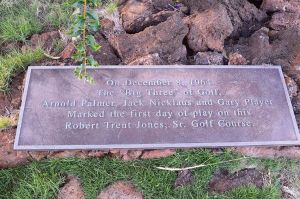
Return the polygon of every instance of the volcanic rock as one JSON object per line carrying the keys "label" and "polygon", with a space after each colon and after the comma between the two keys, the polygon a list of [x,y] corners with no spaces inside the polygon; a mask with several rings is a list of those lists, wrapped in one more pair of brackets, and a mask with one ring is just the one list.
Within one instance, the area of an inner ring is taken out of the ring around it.
{"label": "volcanic rock", "polygon": [[224,63],[224,58],[222,54],[223,53],[213,52],[198,52],[194,57],[194,64],[197,65],[223,65]]}
{"label": "volcanic rock", "polygon": [[73,176],[69,176],[66,180],[66,182],[64,186],[60,189],[58,195],[57,194],[57,199],[85,199],[83,190],[82,189],[81,184],[78,178],[77,178]]}
{"label": "volcanic rock", "polygon": [[136,188],[132,183],[124,181],[120,181],[113,183],[114,184],[108,186],[106,189],[101,192],[97,198],[98,199],[143,199],[143,196]]}
{"label": "volcanic rock", "polygon": [[271,29],[278,30],[282,30],[290,28],[300,28],[300,12],[298,13],[293,13],[281,12],[277,12],[279,13],[274,13],[270,22],[269,21],[269,26]]}
{"label": "volcanic rock", "polygon": [[222,52],[224,48],[224,40],[229,36],[230,36],[233,31],[234,30],[229,16],[225,7],[219,4],[217,7],[207,10],[203,12],[192,15],[186,18],[185,17],[185,21],[188,25],[190,30],[187,36],[187,42],[190,48],[195,52],[205,51],[210,50],[214,50],[220,52]]}
{"label": "volcanic rock", "polygon": [[300,11],[300,1],[298,0],[264,0],[262,4],[261,9],[264,10],[268,12],[274,12],[283,11],[299,13]]}
{"label": "volcanic rock", "polygon": [[152,54],[158,53],[159,57],[165,62],[169,64],[181,63],[186,61],[186,56],[187,52],[186,48],[183,44],[183,40],[188,32],[188,28],[183,22],[179,15],[174,15],[171,17],[169,17],[167,21],[161,23],[156,26],[152,26],[147,28],[143,31],[135,34],[125,34],[115,35],[109,38],[109,40],[112,45],[125,64],[128,64],[139,58]]}
{"label": "volcanic rock", "polygon": [[161,2],[155,1],[154,4],[150,1],[145,1],[129,0],[120,11],[124,29],[128,33],[135,33],[139,32],[143,30],[147,27],[156,25],[162,22],[168,20],[166,19],[175,13],[174,11],[168,11],[166,10],[158,12],[159,11],[155,8],[161,8],[159,9],[166,7],[166,6],[168,2],[167,1],[163,1]]}

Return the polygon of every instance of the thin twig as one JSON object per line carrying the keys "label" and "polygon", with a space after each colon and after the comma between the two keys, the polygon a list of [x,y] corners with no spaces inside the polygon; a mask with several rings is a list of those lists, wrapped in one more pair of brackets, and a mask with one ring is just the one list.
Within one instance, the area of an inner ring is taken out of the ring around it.
{"label": "thin twig", "polygon": [[218,162],[219,163],[206,164],[202,164],[190,167],[181,168],[177,168],[161,167],[156,167],[157,169],[169,171],[181,171],[194,169],[199,168],[206,167],[210,166],[215,165],[226,163],[240,160],[249,158],[251,157],[242,157],[244,158],[239,158],[226,161]]}
{"label": "thin twig", "polygon": [[83,14],[84,22],[83,28],[82,32],[83,30],[82,36],[83,34],[82,42],[83,40],[84,52],[83,65],[84,73],[84,77],[88,76],[87,75],[87,71],[86,67],[87,63],[87,58],[86,43],[86,34],[87,32],[86,27],[87,29],[86,25],[87,21],[86,23],[87,17],[87,0],[84,0]]}
{"label": "thin twig", "polygon": [[57,60],[61,58],[60,57],[56,57],[52,56],[51,55],[44,52],[43,54],[47,57],[51,59]]}

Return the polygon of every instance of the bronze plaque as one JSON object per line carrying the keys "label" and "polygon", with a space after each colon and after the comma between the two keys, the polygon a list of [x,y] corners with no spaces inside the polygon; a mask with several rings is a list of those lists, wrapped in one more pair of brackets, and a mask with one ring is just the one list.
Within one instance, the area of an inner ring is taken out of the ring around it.
{"label": "bronze plaque", "polygon": [[30,67],[28,71],[15,144],[15,149],[32,150],[90,149],[124,148],[128,149],[206,147],[240,146],[259,145],[299,145],[299,134],[294,115],[288,95],[281,68],[276,66],[177,66],[107,66],[98,68],[89,68],[88,72],[94,77],[96,84],[91,84],[78,80],[73,74],[74,67]]}

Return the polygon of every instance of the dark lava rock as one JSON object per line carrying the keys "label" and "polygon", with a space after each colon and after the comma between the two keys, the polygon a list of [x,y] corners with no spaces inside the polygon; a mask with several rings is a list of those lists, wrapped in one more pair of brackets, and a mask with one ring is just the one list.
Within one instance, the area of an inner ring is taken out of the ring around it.
{"label": "dark lava rock", "polygon": [[291,99],[297,96],[298,94],[298,87],[295,81],[291,78],[285,75],[284,77],[285,79],[286,84],[290,99]]}
{"label": "dark lava rock", "polygon": [[100,24],[101,22],[101,27],[100,29],[102,34],[105,35],[106,39],[107,38],[111,35],[116,33],[114,32],[115,22],[107,18],[102,18]]}
{"label": "dark lava rock", "polygon": [[[299,87],[300,83],[300,63],[296,64],[298,63],[294,63],[292,67],[289,68],[286,72],[286,74],[290,77],[296,82]],[[300,56],[300,53],[299,54]]]}
{"label": "dark lava rock", "polygon": [[292,66],[298,64],[300,52],[300,29],[298,28],[292,28],[285,30],[279,31],[278,35],[278,39],[272,41],[272,52],[270,58],[271,56],[271,63],[275,65],[279,65],[283,66],[285,71],[289,69]]}
{"label": "dark lava rock", "polygon": [[94,58],[99,64],[104,65],[118,65],[121,61],[119,57],[116,54],[113,49],[105,38],[99,33],[98,32],[95,36],[96,41],[101,45],[101,49],[99,51],[95,52],[92,53],[94,57]]}
{"label": "dark lava rock", "polygon": [[179,15],[174,15],[171,17],[169,17],[167,21],[161,23],[156,26],[152,26],[147,28],[143,31],[135,34],[124,34],[116,35],[109,37],[109,41],[118,53],[124,63],[126,64],[130,63],[139,58],[147,55],[152,54],[158,53],[159,57],[165,62],[169,64],[182,63],[186,62],[186,56],[187,52],[186,48],[183,44],[183,40],[188,32],[188,28],[183,22]]}
{"label": "dark lava rock", "polygon": [[269,36],[268,35],[269,29],[265,28],[263,28],[257,31],[250,37],[246,39],[242,38],[240,39],[238,44],[235,45],[232,51],[234,51],[231,53],[238,53],[242,55],[245,59],[250,61],[250,64],[256,65],[266,64],[270,63],[270,57],[272,53],[271,45],[269,40]]}
{"label": "dark lava rock", "polygon": [[292,103],[293,109],[296,114],[299,114],[300,112],[300,95],[297,96],[293,98],[292,99]]}
{"label": "dark lava rock", "polygon": [[190,9],[190,13],[193,14],[204,11],[204,10],[212,8],[212,7],[218,3],[219,3],[219,0],[182,0],[182,3],[189,7]]}
{"label": "dark lava rock", "polygon": [[223,170],[216,174],[214,176],[211,180],[209,184],[209,192],[212,193],[224,193],[232,190],[233,189],[243,186],[254,185],[257,187],[261,188],[266,185],[266,180],[268,177],[267,175],[255,169],[244,169],[239,171],[232,174],[230,174],[227,170]]}
{"label": "dark lava rock", "polygon": [[242,36],[245,37],[250,35],[255,31],[261,28],[263,23],[268,19],[268,17],[266,13],[256,8],[255,5],[250,3],[246,0],[234,0],[236,1],[228,0],[220,0],[222,3],[226,8],[229,16],[230,16],[231,22],[234,28],[233,32],[231,35],[231,37],[237,38]]}
{"label": "dark lava rock", "polygon": [[275,37],[271,38],[269,36],[270,31],[266,28],[262,28],[254,33],[251,37],[247,38],[240,38],[239,42],[230,49],[230,47],[226,50],[232,53],[238,52],[250,62],[250,64],[257,65],[265,64],[280,65],[282,66],[284,71],[286,72],[291,69],[291,67],[298,63],[298,57],[300,54],[300,29],[295,28],[279,31]]}
{"label": "dark lava rock", "polygon": [[172,0],[153,0],[151,1],[153,5],[153,6],[155,9],[160,11],[162,10],[169,9],[171,4],[172,6],[174,3],[174,1]]}
{"label": "dark lava rock", "polygon": [[229,16],[225,7],[219,4],[218,6],[200,13],[195,14],[185,18],[185,21],[188,26],[190,30],[187,36],[187,42],[189,46],[194,52],[207,51],[208,49],[217,51],[222,52],[224,47],[224,40],[229,36],[230,36],[233,31],[234,30]]}
{"label": "dark lava rock", "polygon": [[177,173],[177,177],[174,185],[176,187],[174,188],[180,187],[191,184],[193,181],[194,180],[193,175],[191,171],[192,170],[182,170],[184,171],[180,171]]}
{"label": "dark lava rock", "polygon": [[141,192],[139,192],[133,184],[129,182],[123,181],[119,181],[114,183],[113,184],[108,186],[106,189],[101,192],[97,198],[98,199],[143,199],[143,196]]}
{"label": "dark lava rock", "polygon": [[127,65],[165,65],[164,60],[161,59],[158,53],[153,53],[155,54],[150,54],[136,59],[132,62]]}
{"label": "dark lava rock", "polygon": [[222,54],[223,53],[213,52],[198,52],[194,57],[194,65],[223,65],[224,63],[224,58]]}
{"label": "dark lava rock", "polygon": [[290,28],[300,28],[300,12],[298,13],[278,12],[280,13],[274,13],[270,22],[269,23],[269,27],[274,30],[282,30]]}
{"label": "dark lava rock", "polygon": [[[232,1],[228,0],[220,1],[216,0],[214,1],[208,1],[205,3],[201,4],[201,8],[202,12],[191,12],[195,14],[190,16],[185,19],[186,23],[189,25],[190,29],[187,39],[189,47],[195,52],[204,51],[209,50],[207,49],[223,52],[224,40],[228,38],[239,38],[240,36],[247,37],[257,30],[261,27],[268,17],[266,13],[258,9],[254,5],[250,3],[246,0],[242,0]],[[191,8],[193,7],[191,4]]]}
{"label": "dark lava rock", "polygon": [[75,52],[76,51],[76,47],[74,43],[75,42],[69,42],[71,43],[67,44],[63,51],[60,53],[60,58],[63,59],[70,59]]}
{"label": "dark lava rock", "polygon": [[247,65],[248,63],[248,61],[240,54],[236,52],[237,53],[230,53],[228,57],[229,61],[228,59],[228,65]]}
{"label": "dark lava rock", "polygon": [[[192,14],[196,14],[205,10],[211,9],[221,4],[226,8],[229,17],[233,27],[233,31],[231,35],[233,37],[239,37],[241,33],[243,36],[247,36],[256,30],[259,29],[268,17],[264,11],[258,9],[255,5],[250,3],[246,0],[234,0],[236,1],[228,0],[182,0],[190,9]],[[218,26],[218,20],[213,22]]]}
{"label": "dark lava rock", "polygon": [[150,1],[145,1],[129,0],[120,11],[124,29],[128,33],[135,33],[139,32],[143,30],[147,27],[156,25],[162,22],[167,20],[167,18],[171,16],[176,12],[172,11],[165,10],[158,12],[157,8],[161,9],[167,6],[170,2],[165,0],[160,2],[155,0],[154,4]]}
{"label": "dark lava rock", "polygon": [[40,34],[36,34],[32,35],[29,41],[23,46],[22,45],[22,50],[23,52],[30,49],[35,49],[40,47],[48,53],[50,53],[54,51],[54,44],[56,40],[61,40],[60,33],[57,31],[50,31],[52,32],[47,32]]}
{"label": "dark lava rock", "polygon": [[300,11],[300,1],[298,0],[263,0],[263,2],[261,8],[261,9],[266,11],[269,12],[274,12],[283,11],[299,13]]}
{"label": "dark lava rock", "polygon": [[106,14],[103,10],[102,12],[104,18],[100,19],[101,26],[100,29],[101,34],[103,34],[105,38],[109,38],[112,34],[113,35],[123,34],[127,32],[124,30],[122,22],[119,11],[117,9],[113,14],[109,15],[104,15]]}

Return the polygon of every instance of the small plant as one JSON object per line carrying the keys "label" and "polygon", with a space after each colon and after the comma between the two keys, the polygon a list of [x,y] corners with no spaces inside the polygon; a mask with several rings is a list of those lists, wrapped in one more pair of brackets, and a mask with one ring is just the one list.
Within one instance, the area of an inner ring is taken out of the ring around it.
{"label": "small plant", "polygon": [[40,61],[45,58],[43,51],[44,50],[38,49],[34,50],[29,50],[24,52],[20,52],[16,51],[12,52],[11,53],[4,56],[0,56],[0,92],[7,93],[9,92],[10,88],[10,84],[15,76],[27,69],[27,68],[31,63]]}
{"label": "small plant", "polygon": [[5,129],[12,125],[12,122],[10,118],[6,117],[4,117],[0,116],[0,130],[3,129]]}
{"label": "small plant", "polygon": [[101,47],[96,41],[94,37],[91,33],[96,31],[100,28],[99,18],[97,13],[94,8],[98,6],[99,2],[98,0],[75,0],[74,6],[75,10],[72,16],[71,33],[73,37],[79,38],[76,48],[76,52],[73,56],[73,59],[81,63],[81,65],[74,70],[74,75],[80,79],[84,79],[91,83],[95,80],[88,74],[87,69],[87,65],[92,66],[98,66],[97,62],[92,55],[88,55],[88,49],[90,49],[94,52],[98,51]]}
{"label": "small plant", "polygon": [[53,42],[53,46],[52,50],[55,55],[59,54],[64,48],[64,45],[61,39],[54,39]]}
{"label": "small plant", "polygon": [[113,13],[117,10],[118,6],[118,5],[117,1],[113,0],[109,0],[111,1],[108,1],[106,7],[105,5],[105,10],[106,10],[108,14],[112,14]]}

